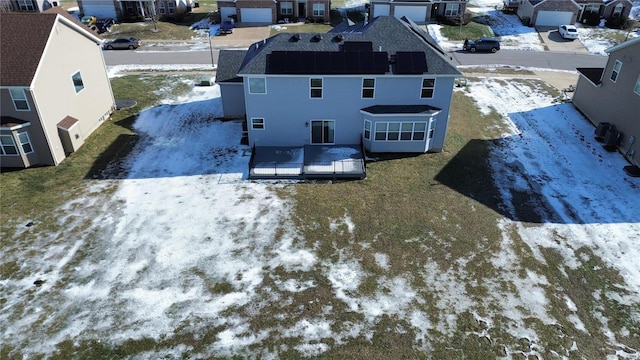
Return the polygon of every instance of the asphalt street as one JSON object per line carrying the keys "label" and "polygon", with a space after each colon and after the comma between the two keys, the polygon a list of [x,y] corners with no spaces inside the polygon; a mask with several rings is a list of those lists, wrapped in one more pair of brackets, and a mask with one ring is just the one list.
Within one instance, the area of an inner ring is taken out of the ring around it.
{"label": "asphalt street", "polygon": [[[574,54],[564,53],[510,50],[501,50],[497,53],[468,53],[460,51],[449,52],[448,54],[456,64],[465,66],[482,65],[515,66],[548,69],[553,69],[574,71],[578,67],[604,67],[608,58],[600,55]],[[104,51],[105,62],[107,66],[132,64],[143,65],[184,64],[217,64],[219,48],[191,50],[180,50],[156,48],[151,51],[142,48],[134,51]]]}

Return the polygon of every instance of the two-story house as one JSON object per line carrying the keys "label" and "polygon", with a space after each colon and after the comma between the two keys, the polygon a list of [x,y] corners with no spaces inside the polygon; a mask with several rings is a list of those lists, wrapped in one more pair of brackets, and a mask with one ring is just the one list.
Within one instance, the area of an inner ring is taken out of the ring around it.
{"label": "two-story house", "polygon": [[179,18],[191,12],[193,3],[192,0],[140,0],[136,1],[132,0],[78,0],[77,2],[81,14],[95,16],[99,18],[111,18],[121,20],[148,18],[154,16],[158,16],[164,18]]}
{"label": "two-story house", "polygon": [[[640,38],[636,38],[607,49],[608,59],[605,68],[578,68],[579,77],[573,99],[573,103],[599,130],[606,131],[600,137],[610,143],[611,147],[616,148],[635,166],[640,166]],[[606,124],[606,129],[600,125]]]}
{"label": "two-story house", "polygon": [[24,168],[36,165],[57,165],[82,145],[87,137],[110,116],[116,107],[100,45],[103,40],[63,11],[49,11],[42,13],[3,13],[0,22],[0,161],[1,167],[13,167]]}
{"label": "two-story house", "polygon": [[282,33],[254,44],[247,51],[229,50],[220,52],[217,81],[220,85],[225,115],[246,114],[249,144],[260,151],[260,147],[363,146],[367,152],[409,152],[414,153],[437,152],[442,150],[447,131],[454,80],[462,75],[430,36],[413,22],[405,18],[399,19],[389,16],[380,16],[365,24],[350,25],[345,23],[324,34]]}
{"label": "two-story house", "polygon": [[3,12],[42,12],[52,8],[60,5],[60,1],[56,0],[0,0],[0,10]]}
{"label": "two-story house", "polygon": [[578,18],[578,21],[582,23],[587,23],[590,18],[600,19],[621,18],[627,18],[629,15],[634,3],[630,0],[576,0],[580,7]]}
{"label": "two-story house", "polygon": [[224,20],[231,18],[239,22],[252,23],[276,23],[280,21],[293,21],[297,20],[301,21],[310,20],[314,22],[330,22],[330,0],[254,0],[217,0],[217,6],[220,12],[221,18]]}
{"label": "two-story house", "polygon": [[532,26],[556,26],[564,24],[574,24],[578,16],[580,7],[575,0],[523,0],[521,4],[517,6],[517,15],[525,22]]}
{"label": "two-story house", "polygon": [[419,24],[435,22],[439,16],[450,18],[461,18],[465,13],[468,0],[371,0],[370,5],[370,17],[385,16],[393,16],[399,18],[405,17]]}

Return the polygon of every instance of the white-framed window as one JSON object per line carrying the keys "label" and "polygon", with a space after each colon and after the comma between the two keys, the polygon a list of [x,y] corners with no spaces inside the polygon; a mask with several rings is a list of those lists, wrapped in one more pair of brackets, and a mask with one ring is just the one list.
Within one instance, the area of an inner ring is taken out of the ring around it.
{"label": "white-framed window", "polygon": [[266,84],[266,78],[249,78],[249,93],[252,94],[265,94],[267,93]]}
{"label": "white-framed window", "polygon": [[422,79],[421,89],[421,93],[420,97],[423,98],[432,98],[433,96],[435,85],[435,79],[431,78],[424,78],[426,79]]}
{"label": "white-framed window", "polygon": [[31,144],[30,139],[27,132],[20,132],[22,133],[18,133],[18,139],[22,148],[23,152],[26,154],[32,153],[33,152],[33,148]]}
{"label": "white-framed window", "polygon": [[313,6],[313,16],[316,17],[323,17],[325,14],[325,5],[322,3],[314,3]]}
{"label": "white-framed window", "polygon": [[634,93],[637,93],[635,94],[640,95],[640,75],[639,75],[634,88]]}
{"label": "white-framed window", "polygon": [[16,111],[29,111],[30,109],[24,89],[9,89],[10,95],[12,99]]}
{"label": "white-framed window", "polygon": [[311,144],[334,144],[335,140],[335,120],[312,120],[311,123]]}
{"label": "white-framed window", "polygon": [[158,10],[159,14],[166,14],[165,3],[161,1],[159,2],[158,3]]}
{"label": "white-framed window", "polygon": [[265,128],[265,123],[264,118],[251,118],[251,126],[252,130],[264,130]]}
{"label": "white-framed window", "polygon": [[280,5],[280,10],[282,15],[293,15],[293,2],[281,2]]}
{"label": "white-framed window", "polygon": [[23,11],[35,11],[35,7],[33,1],[31,0],[18,0],[18,8]]}
{"label": "white-framed window", "polygon": [[84,86],[82,78],[80,71],[79,71],[72,75],[72,79],[76,94],[77,93],[78,93],[84,89]]}
{"label": "white-framed window", "polygon": [[446,4],[445,11],[445,16],[449,17],[456,16],[460,13],[459,12],[460,5],[456,3],[457,4]]}
{"label": "white-framed window", "polygon": [[3,135],[0,135],[0,146],[2,155],[17,155],[18,153],[17,148],[12,135],[5,134],[1,134]]}
{"label": "white-framed window", "polygon": [[310,97],[313,98],[322,98],[323,94],[323,79],[321,78],[311,78],[310,81]]}
{"label": "white-framed window", "polygon": [[600,7],[600,5],[598,4],[590,4],[586,6],[585,11],[591,13],[599,13]]}
{"label": "white-framed window", "polygon": [[618,60],[617,59],[612,70],[611,76],[610,77],[611,81],[616,82],[617,79],[621,70],[622,64],[622,62]]}
{"label": "white-framed window", "polygon": [[363,133],[364,139],[369,140],[371,139],[371,126],[372,122],[369,120],[365,120],[364,123],[364,129]]}
{"label": "white-framed window", "polygon": [[373,78],[364,78],[362,84],[362,98],[374,98],[375,83],[375,79]]}
{"label": "white-framed window", "polygon": [[612,17],[620,17],[623,11],[624,7],[625,6],[621,3],[618,3],[614,8],[612,15]]}
{"label": "white-framed window", "polygon": [[375,125],[375,141],[424,141],[427,127],[426,122],[377,122]]}
{"label": "white-framed window", "polygon": [[171,1],[170,1],[167,3],[168,7],[168,12],[171,14],[175,13],[176,5],[175,7],[175,2]]}

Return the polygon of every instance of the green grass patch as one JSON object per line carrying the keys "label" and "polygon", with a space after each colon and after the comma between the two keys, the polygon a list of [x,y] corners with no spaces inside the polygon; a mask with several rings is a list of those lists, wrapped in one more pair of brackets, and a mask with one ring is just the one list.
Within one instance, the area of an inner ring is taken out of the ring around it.
{"label": "green grass patch", "polygon": [[281,28],[281,30],[277,30],[272,27],[270,32],[270,36],[277,35],[275,34],[282,33],[325,33],[332,29],[332,25],[320,24],[284,24]]}
{"label": "green grass patch", "polygon": [[483,37],[489,37],[493,36],[493,32],[490,27],[484,24],[474,21],[475,17],[472,21],[465,25],[459,26],[443,25],[441,29],[442,35],[451,40],[456,41],[462,41],[466,38],[471,39],[475,39]]}
{"label": "green grass patch", "polygon": [[196,36],[194,30],[190,29],[190,26],[208,16],[208,13],[202,12],[192,13],[180,20],[171,20],[153,21],[149,20],[138,22],[123,22],[112,27],[110,32],[101,34],[101,36],[107,39],[112,39],[120,37],[133,37],[144,40],[190,40]]}

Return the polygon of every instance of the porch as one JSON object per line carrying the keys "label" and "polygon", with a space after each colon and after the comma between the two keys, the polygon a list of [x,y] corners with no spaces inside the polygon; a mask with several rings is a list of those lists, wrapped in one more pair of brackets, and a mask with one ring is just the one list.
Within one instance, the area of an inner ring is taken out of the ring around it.
{"label": "porch", "polygon": [[258,147],[254,146],[249,164],[249,179],[362,179],[366,177],[366,166],[364,158],[364,153],[361,146],[355,145],[325,146],[313,145],[307,145],[300,147]]}

